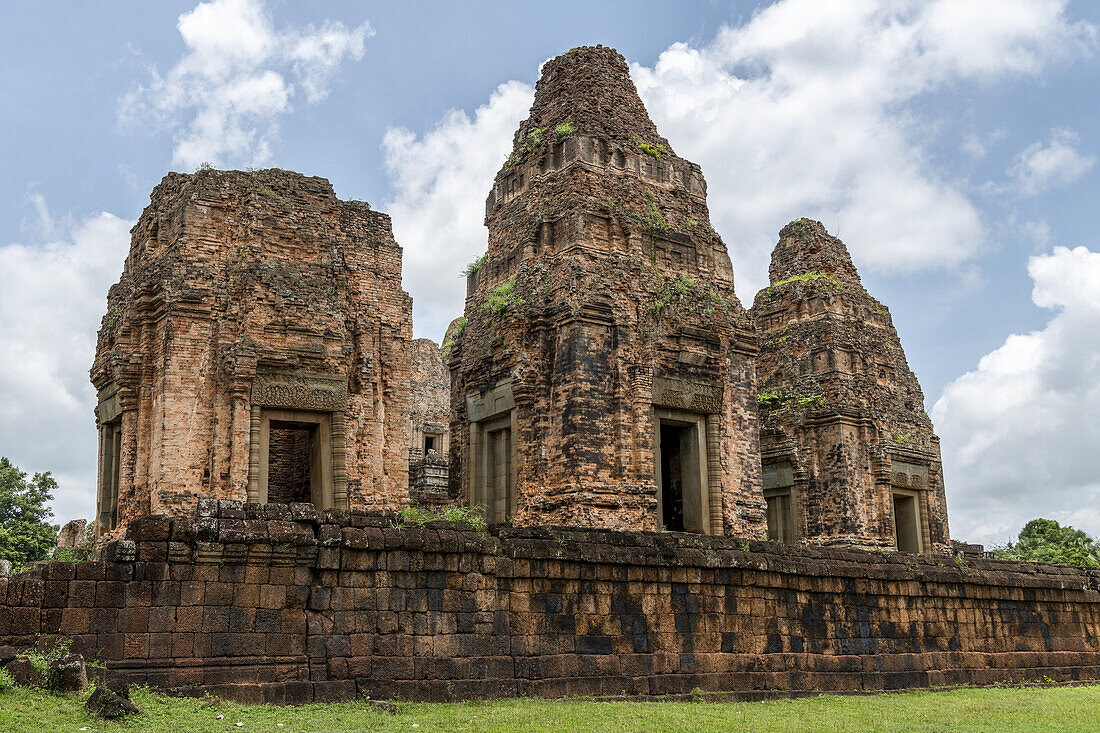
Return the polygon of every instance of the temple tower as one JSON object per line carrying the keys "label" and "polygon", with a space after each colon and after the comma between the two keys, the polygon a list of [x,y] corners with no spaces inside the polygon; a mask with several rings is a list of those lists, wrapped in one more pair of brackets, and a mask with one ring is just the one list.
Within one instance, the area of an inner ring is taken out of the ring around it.
{"label": "temple tower", "polygon": [[755,536],[763,531],[754,365],[757,344],[751,322],[735,295],[732,264],[724,244],[710,225],[701,168],[677,155],[650,119],[630,79],[626,61],[612,49],[597,46],[573,49],[545,64],[530,114],[515,133],[513,151],[496,177],[486,203],[488,253],[469,267],[465,318],[450,330],[446,346],[452,379],[451,488],[454,498],[487,506],[489,519],[529,524],[560,524]]}
{"label": "temple tower", "polygon": [[925,409],[922,390],[907,361],[888,309],[865,291],[844,243],[828,234],[820,222],[800,218],[783,228],[772,256],[769,287],[757,294],[752,310],[762,340],[757,364],[764,494],[767,503],[769,536],[777,541],[854,545],[919,553],[939,552],[950,544],[939,443]]}
{"label": "temple tower", "polygon": [[390,219],[362,202],[338,200],[327,180],[279,170],[247,172],[202,170],[192,175],[170,174],[156,187],[135,228],[121,280],[111,288],[90,377],[100,396],[96,414],[100,437],[97,523],[101,533],[111,533],[137,514],[187,512],[203,497],[266,503],[313,502],[318,508],[395,507],[407,500],[409,357],[412,302],[401,286],[401,250],[392,237]]}

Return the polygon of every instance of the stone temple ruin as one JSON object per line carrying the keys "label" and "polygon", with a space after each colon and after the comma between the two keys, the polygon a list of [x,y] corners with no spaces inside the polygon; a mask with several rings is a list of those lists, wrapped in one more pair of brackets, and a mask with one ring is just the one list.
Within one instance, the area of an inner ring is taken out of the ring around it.
{"label": "stone temple ruin", "polygon": [[698,166],[677,156],[655,128],[630,81],[626,62],[611,49],[582,49],[558,57],[545,65],[529,117],[515,134],[513,152],[497,176],[486,204],[488,254],[469,278],[465,326],[449,353],[452,372],[452,487],[455,496],[486,506],[491,520],[514,522],[753,535],[763,530],[753,365],[757,347],[751,321],[734,294],[732,265],[724,244],[709,224],[705,182]]}
{"label": "stone temple ruin", "polygon": [[[703,174],[658,135],[617,52],[600,46],[575,49],[545,64],[532,107],[486,201],[488,252],[470,268],[465,313],[450,325],[442,346],[411,338],[411,301],[401,286],[401,254],[387,217],[362,202],[337,200],[329,182],[283,171],[169,173],[137,223],[122,278],[110,291],[92,370],[100,444],[96,557],[87,563],[48,562],[0,582],[0,644],[22,648],[68,638],[74,651],[100,659],[109,678],[198,695],[210,693],[250,702],[292,703],[369,697],[444,700],[521,695],[689,695],[700,690],[756,699],[795,692],[1100,679],[1100,574],[1094,570],[950,556],[938,440],[886,308],[866,292],[844,245],[816,222],[801,219],[782,228],[766,288],[747,312],[736,298],[730,256],[710,225]],[[437,507],[483,505],[490,523],[486,531],[456,520],[408,524],[396,511],[412,503]]]}
{"label": "stone temple ruin", "polygon": [[96,414],[100,440],[97,528],[107,536],[138,515],[192,513],[200,498],[234,499],[256,503],[310,502],[318,508],[399,507],[408,497],[408,421],[411,300],[401,288],[401,251],[393,238],[389,218],[361,202],[340,202],[327,181],[274,170],[251,172],[200,171],[192,175],[169,174],[155,190],[133,233],[121,281],[111,288],[90,377],[100,396]]}
{"label": "stone temple ruin", "polygon": [[771,285],[757,294],[752,313],[762,341],[757,364],[764,497],[767,503],[769,539],[790,543],[800,541],[902,550],[910,553],[943,552],[950,544],[939,446],[916,377],[909,368],[887,307],[867,293],[843,243],[827,234],[820,223],[803,219],[786,225],[774,250],[770,270]]}

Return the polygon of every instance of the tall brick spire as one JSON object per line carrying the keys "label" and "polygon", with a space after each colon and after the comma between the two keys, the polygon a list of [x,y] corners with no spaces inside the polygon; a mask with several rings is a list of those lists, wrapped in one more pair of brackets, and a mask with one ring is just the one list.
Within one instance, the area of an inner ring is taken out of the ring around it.
{"label": "tall brick spire", "polygon": [[612,49],[599,46],[573,49],[545,64],[528,120],[522,122],[486,202],[488,252],[469,269],[465,324],[448,355],[452,371],[452,492],[489,507],[489,519],[641,529],[667,528],[707,533],[754,535],[763,528],[752,360],[757,343],[748,316],[734,293],[732,264],[724,244],[710,225],[705,183],[699,166],[676,155],[650,119],[630,78],[626,61]]}
{"label": "tall brick spire", "polygon": [[778,243],[773,251],[769,272],[769,277],[772,284],[794,277],[822,273],[838,279],[860,284],[860,278],[845,244],[839,239],[829,234],[821,222],[804,218],[791,222],[780,230]]}

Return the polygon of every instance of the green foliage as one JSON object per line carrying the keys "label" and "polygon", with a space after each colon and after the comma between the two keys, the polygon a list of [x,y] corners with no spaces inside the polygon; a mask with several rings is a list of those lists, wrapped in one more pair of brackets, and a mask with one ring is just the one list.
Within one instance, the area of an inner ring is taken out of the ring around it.
{"label": "green foliage", "polygon": [[59,685],[55,673],[51,672],[50,665],[55,662],[59,661],[69,654],[72,640],[68,638],[63,638],[43,650],[37,647],[26,651],[25,654],[41,677],[47,689],[56,689]]}
{"label": "green foliage", "polygon": [[1022,529],[1015,543],[1010,542],[1005,547],[993,548],[994,556],[1000,559],[1053,563],[1087,567],[1100,566],[1100,543],[1082,531],[1067,525],[1062,527],[1057,521],[1040,518],[1029,521]]}
{"label": "green foliage", "polygon": [[912,433],[904,433],[896,436],[894,440],[897,445],[902,446],[908,444],[912,437]]}
{"label": "green foliage", "polygon": [[516,278],[513,276],[490,290],[487,294],[482,309],[488,313],[498,317],[503,317],[511,307],[523,306],[524,302],[516,290]]}
{"label": "green foliage", "polygon": [[105,324],[107,328],[112,328],[120,322],[122,315],[122,310],[121,306],[117,306],[112,309]]}
{"label": "green foliage", "polygon": [[477,273],[485,263],[488,257],[488,253],[486,252],[466,266],[463,272],[463,276],[468,278]]}
{"label": "green foliage", "polygon": [[48,504],[57,488],[57,483],[49,472],[37,473],[30,479],[5,457],[0,457],[0,559],[7,559],[17,566],[47,558],[55,545],[59,527],[45,521],[54,514]]}
{"label": "green foliage", "polygon": [[775,289],[793,282],[806,282],[823,281],[838,290],[843,289],[843,285],[831,274],[820,272],[812,272],[793,276],[779,281],[767,288],[768,293],[772,293]]}
{"label": "green foliage", "polygon": [[574,124],[570,121],[566,121],[555,126],[554,133],[560,138],[573,134],[576,130]]}
{"label": "green foliage", "polygon": [[203,171],[210,171],[215,170],[215,166],[211,162],[207,161],[202,161],[199,165],[196,172]]}
{"label": "green foliage", "polygon": [[0,668],[0,694],[6,693],[12,691],[15,687],[14,681],[6,670]]}
{"label": "green foliage", "polygon": [[771,390],[757,394],[757,401],[758,407],[770,409],[776,408],[781,406],[783,402],[783,397],[781,392],[777,390]]}
{"label": "green foliage", "polygon": [[757,403],[759,408],[768,410],[784,408],[802,410],[812,408],[823,408],[827,406],[826,398],[822,394],[803,395],[797,392],[784,393],[780,390],[770,390],[757,394]]}
{"label": "green foliage", "polygon": [[642,220],[642,224],[645,229],[653,233],[664,233],[668,227],[660,210],[657,206],[651,194],[646,190],[646,213]]}
{"label": "green foliage", "polygon": [[656,160],[660,159],[662,155],[669,152],[668,147],[660,143],[653,145],[646,142],[638,135],[633,136],[634,141],[643,152]]}
{"label": "green foliage", "polygon": [[443,357],[446,360],[454,346],[455,342],[463,334],[468,322],[467,316],[461,316],[456,322],[454,327],[446,337],[440,349]]}
{"label": "green foliage", "polygon": [[481,506],[470,507],[462,506],[453,506],[441,509],[425,508],[414,503],[410,504],[402,509],[400,518],[397,525],[398,528],[406,526],[422,526],[428,522],[437,521],[462,522],[467,524],[475,531],[484,532],[487,526],[485,518],[485,507]]}
{"label": "green foliage", "polygon": [[1036,733],[1056,730],[1060,733],[1095,733],[1100,685],[1019,686],[905,691],[884,695],[815,695],[797,699],[744,702],[714,702],[619,700],[517,698],[446,703],[398,702],[396,714],[390,714],[362,700],[289,706],[247,705],[214,699],[169,696],[140,687],[130,688],[133,701],[143,712],[119,724],[91,719],[83,708],[86,697],[43,695],[41,691],[19,687],[4,697],[0,709],[0,731],[78,731],[81,727],[131,733],[176,731],[326,731],[330,733],[410,731],[588,731],[752,731],[759,733],[798,731],[901,731],[925,733],[940,731]]}

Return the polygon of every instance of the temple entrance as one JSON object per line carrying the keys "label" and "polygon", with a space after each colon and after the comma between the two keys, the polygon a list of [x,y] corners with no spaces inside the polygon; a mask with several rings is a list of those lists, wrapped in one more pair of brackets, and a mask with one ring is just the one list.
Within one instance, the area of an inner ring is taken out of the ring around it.
{"label": "temple entrance", "polygon": [[505,521],[510,518],[511,494],[512,494],[511,479],[512,468],[511,461],[512,450],[511,441],[511,425],[486,432],[487,444],[487,470],[486,475],[488,487],[488,514],[498,521]]}
{"label": "temple entrance", "polygon": [[683,498],[683,477],[681,452],[685,428],[662,423],[660,427],[660,449],[661,461],[663,526],[670,531],[684,531]]}
{"label": "temple entrance", "polygon": [[893,492],[893,503],[896,547],[898,551],[919,555],[922,551],[918,499],[916,495],[907,493]]}
{"label": "temple entrance", "polygon": [[313,487],[317,482],[315,477],[319,474],[319,439],[317,424],[280,421],[271,421],[268,450],[268,502],[277,503],[313,502]]}
{"label": "temple entrance", "polygon": [[[706,464],[701,450],[705,443],[704,423],[701,416],[694,420],[657,416],[656,459],[658,494],[658,521],[666,530],[705,533],[709,532],[709,516],[706,474]],[[683,417],[691,417],[686,412]]]}

